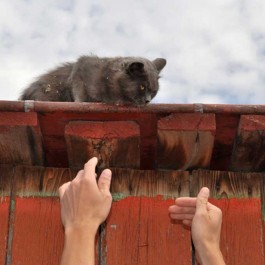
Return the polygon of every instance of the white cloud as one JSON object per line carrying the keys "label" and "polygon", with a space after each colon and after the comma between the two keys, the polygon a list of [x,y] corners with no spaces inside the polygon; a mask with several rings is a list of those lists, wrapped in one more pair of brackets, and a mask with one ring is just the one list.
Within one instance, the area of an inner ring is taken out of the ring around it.
{"label": "white cloud", "polygon": [[10,0],[0,2],[0,56],[1,60],[0,69],[0,99],[15,100],[23,88],[38,75],[65,61],[74,60],[80,55],[93,53],[102,56],[142,56],[152,59],[156,57],[165,57],[168,62],[162,73],[161,88],[154,102],[167,103],[191,103],[195,102],[212,103],[222,103],[261,104],[265,102],[265,25],[264,21],[265,7],[265,0],[256,0],[248,1],[236,0],[232,1],[228,0],[187,0],[167,1],[149,0],[137,1],[133,0],[123,1],[119,0],[111,1],[62,0],[58,1],[47,0],[21,1]]}

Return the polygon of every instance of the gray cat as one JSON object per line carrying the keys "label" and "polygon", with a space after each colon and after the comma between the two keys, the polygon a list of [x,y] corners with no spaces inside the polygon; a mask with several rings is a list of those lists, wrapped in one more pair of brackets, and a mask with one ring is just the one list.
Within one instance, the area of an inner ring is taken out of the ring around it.
{"label": "gray cat", "polygon": [[78,59],[76,63],[67,63],[41,76],[27,88],[23,92],[20,98],[22,100],[55,101],[96,102],[100,102],[116,104],[124,104],[141,105],[149,103],[153,97],[157,94],[159,87],[158,81],[160,72],[166,64],[166,60],[161,58],[150,61],[144,58],[134,57],[99,58],[95,56],[83,56]]}

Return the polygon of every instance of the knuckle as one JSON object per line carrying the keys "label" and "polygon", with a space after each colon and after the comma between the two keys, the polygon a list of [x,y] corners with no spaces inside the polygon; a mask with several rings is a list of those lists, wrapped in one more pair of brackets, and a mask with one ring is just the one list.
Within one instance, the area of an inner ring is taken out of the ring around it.
{"label": "knuckle", "polygon": [[204,218],[205,217],[205,213],[204,213],[200,211],[199,212],[197,211],[195,215],[196,215],[197,218]]}
{"label": "knuckle", "polygon": [[112,201],[113,198],[112,197],[111,193],[109,192],[108,191],[105,195],[105,198]]}
{"label": "knuckle", "polygon": [[90,186],[90,182],[88,178],[83,178],[79,180],[79,185],[84,186]]}
{"label": "knuckle", "polygon": [[217,213],[220,214],[218,215],[222,217],[222,210],[219,208],[217,208]]}
{"label": "knuckle", "polygon": [[78,178],[74,178],[71,183],[71,185],[75,185],[79,183],[80,180]]}

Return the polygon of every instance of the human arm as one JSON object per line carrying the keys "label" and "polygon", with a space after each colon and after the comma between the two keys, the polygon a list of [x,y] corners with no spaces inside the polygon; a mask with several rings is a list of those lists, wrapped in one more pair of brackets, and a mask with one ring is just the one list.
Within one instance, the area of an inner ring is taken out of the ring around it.
{"label": "human arm", "polygon": [[202,188],[198,194],[197,198],[193,198],[185,197],[176,199],[175,204],[169,207],[169,213],[171,218],[176,220],[180,220],[186,225],[191,226],[192,239],[196,250],[196,254],[199,262],[203,265],[225,265],[225,264],[220,248],[220,239],[222,219],[222,213],[220,209],[212,204],[208,202],[209,194],[209,188]]}
{"label": "human arm", "polygon": [[74,265],[78,264],[83,265],[95,265],[95,237],[99,226],[107,217],[111,208],[112,198],[110,192],[111,172],[109,169],[105,169],[100,176],[97,184],[96,179],[95,168],[97,164],[97,158],[91,158],[85,165],[83,170],[79,171],[76,177],[73,181],[63,184],[59,189],[61,208],[61,217],[65,232],[65,239],[63,253],[60,265]]}

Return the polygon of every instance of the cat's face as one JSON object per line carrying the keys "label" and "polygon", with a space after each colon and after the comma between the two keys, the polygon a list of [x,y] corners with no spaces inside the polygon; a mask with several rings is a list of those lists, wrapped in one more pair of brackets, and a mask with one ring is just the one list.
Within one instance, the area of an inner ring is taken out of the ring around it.
{"label": "cat's face", "polygon": [[156,95],[159,89],[159,85],[158,81],[160,72],[166,64],[166,59],[158,58],[152,62],[148,60],[141,58],[136,58],[131,60],[130,60],[124,64],[124,69],[122,74],[119,78],[118,83],[119,88],[122,95],[122,102],[126,104],[141,105],[148,104]]}

